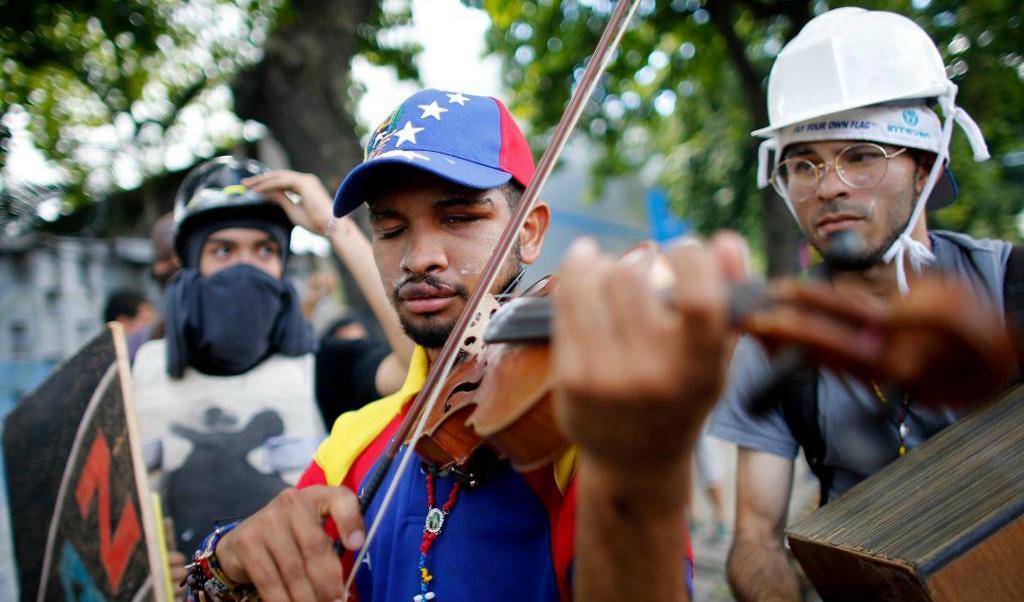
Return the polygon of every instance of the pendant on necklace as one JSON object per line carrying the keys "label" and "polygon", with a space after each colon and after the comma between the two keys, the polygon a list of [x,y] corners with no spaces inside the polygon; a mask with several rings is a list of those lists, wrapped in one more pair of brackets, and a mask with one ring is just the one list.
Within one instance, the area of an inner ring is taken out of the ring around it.
{"label": "pendant on necklace", "polygon": [[424,532],[436,535],[442,530],[446,513],[440,508],[433,507],[429,509],[425,519]]}
{"label": "pendant on necklace", "polygon": [[909,432],[909,428],[906,423],[900,423],[898,428],[899,436],[905,439]]}

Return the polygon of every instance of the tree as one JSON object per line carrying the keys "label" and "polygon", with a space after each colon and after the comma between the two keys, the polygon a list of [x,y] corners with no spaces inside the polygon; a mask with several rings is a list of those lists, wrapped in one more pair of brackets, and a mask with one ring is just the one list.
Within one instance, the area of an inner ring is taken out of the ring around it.
{"label": "tree", "polygon": [[395,66],[401,78],[416,79],[418,75],[412,59],[419,46],[390,47],[382,45],[380,31],[410,23],[411,13],[407,2],[386,12],[376,0],[292,0],[291,9],[270,34],[263,48],[265,55],[262,61],[238,75],[233,81],[236,114],[243,119],[253,119],[267,126],[284,147],[295,168],[317,174],[327,185],[340,183],[344,175],[363,159],[353,114],[354,98],[350,96],[349,66],[355,54],[362,54],[376,64]]}
{"label": "tree", "polygon": [[[194,0],[184,3],[167,0],[74,0],[7,3],[0,33],[0,100],[0,115],[27,114],[34,143],[63,174],[63,213],[67,215],[121,190],[133,189],[170,170],[179,170],[241,141],[258,139],[266,129],[284,146],[295,168],[316,173],[329,185],[360,159],[358,138],[350,111],[354,103],[347,67],[358,52],[374,63],[395,65],[401,77],[415,78],[416,45],[387,45],[379,34],[384,30],[410,22],[409,2],[390,2],[385,9],[372,0]],[[31,203],[16,216],[7,211],[6,220],[19,217],[40,226]],[[158,199],[163,210],[170,199]],[[156,218],[156,207],[147,216]]]}
{"label": "tree", "polygon": [[[144,234],[159,215],[171,207],[167,171],[182,171],[197,161],[270,133],[283,147],[293,168],[318,175],[328,187],[339,184],[342,175],[362,159],[352,112],[357,94],[348,78],[351,59],[359,53],[374,64],[395,66],[400,78],[416,79],[416,43],[387,43],[381,33],[411,22],[409,0],[380,3],[373,0],[194,0],[184,3],[167,0],[74,0],[70,2],[15,2],[5,8],[4,26],[0,26],[0,100],[0,114],[27,113],[35,145],[65,174],[59,188],[24,182],[7,182],[0,189],[0,232],[15,233],[27,227],[55,227],[39,217],[39,204],[59,202],[63,230],[80,231],[94,201],[112,198],[124,202],[123,190],[139,189],[143,207],[118,207],[122,220],[107,213],[94,234],[111,234],[103,227],[132,221],[137,234]],[[342,277],[348,303],[365,316],[372,315],[352,278]]]}
{"label": "tree", "polygon": [[[723,227],[739,228],[756,244],[764,246],[769,276],[794,271],[798,233],[783,203],[770,191],[758,191],[755,186],[756,144],[748,132],[767,124],[765,83],[773,58],[812,16],[829,8],[828,3],[802,0],[674,0],[664,3],[645,0],[583,121],[583,130],[602,150],[592,169],[598,188],[605,177],[644,169],[668,190],[674,206],[703,232]],[[1024,140],[1024,70],[1019,49],[1020,18],[1012,1],[988,0],[965,5],[949,0],[859,2],[869,7],[896,10],[917,19],[934,36],[961,88],[960,102],[981,122],[997,160],[980,168],[972,166],[962,138],[955,138],[953,162],[964,185],[960,202],[937,216],[936,222],[981,234],[1017,237],[1015,220],[1024,200],[1018,157]],[[561,114],[571,86],[582,72],[583,60],[592,50],[613,6],[609,0],[553,2],[482,0],[494,23],[487,43],[506,63],[505,82],[512,91],[512,109],[535,126],[539,144]],[[992,89],[999,89],[999,101],[991,100]]]}

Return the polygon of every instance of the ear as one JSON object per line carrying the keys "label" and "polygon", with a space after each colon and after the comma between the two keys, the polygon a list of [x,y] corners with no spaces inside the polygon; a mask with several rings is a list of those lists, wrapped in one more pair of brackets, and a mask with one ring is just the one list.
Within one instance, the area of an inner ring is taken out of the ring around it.
{"label": "ear", "polygon": [[521,258],[524,264],[531,264],[535,262],[541,253],[544,238],[550,222],[550,208],[545,202],[538,201],[528,215],[520,231],[519,237]]}
{"label": "ear", "polygon": [[937,157],[934,153],[923,153],[917,162],[917,166],[915,174],[915,193],[920,194],[926,184],[928,176]]}

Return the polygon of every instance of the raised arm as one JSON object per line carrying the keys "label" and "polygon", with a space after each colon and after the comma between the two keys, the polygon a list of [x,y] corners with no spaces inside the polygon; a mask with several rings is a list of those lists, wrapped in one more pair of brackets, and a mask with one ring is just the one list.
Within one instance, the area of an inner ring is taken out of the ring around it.
{"label": "raised arm", "polygon": [[[283,208],[294,223],[315,234],[327,237],[335,254],[349,270],[378,320],[393,351],[379,366],[376,376],[377,388],[383,395],[397,390],[401,385],[414,348],[412,341],[404,334],[396,313],[391,305],[377,272],[370,242],[349,216],[332,219],[331,199],[317,176],[286,170],[276,170],[245,180],[245,184],[255,191],[263,193]],[[300,202],[293,202],[285,192],[298,196]]]}
{"label": "raised arm", "polygon": [[[339,257],[349,270],[381,325],[386,337],[394,352],[396,362],[399,367],[398,382],[394,389],[400,387],[413,353],[414,346],[412,342],[405,334],[399,322],[397,314],[389,301],[377,271],[370,242],[349,216],[334,219],[327,234],[335,254]],[[385,391],[378,381],[378,390]]]}
{"label": "raised arm", "polygon": [[799,583],[782,547],[782,537],[793,479],[793,461],[780,456],[740,447],[737,453],[737,493],[735,534],[727,562],[728,578],[734,594],[739,602],[793,602],[801,599]]}
{"label": "raised arm", "polygon": [[397,391],[403,383],[413,353],[414,345],[404,332],[399,322],[397,314],[389,301],[376,269],[370,242],[349,216],[336,219],[328,235],[335,253],[345,264],[361,289],[378,320],[392,349],[392,353],[385,357],[378,367],[375,378],[376,390],[384,395]]}

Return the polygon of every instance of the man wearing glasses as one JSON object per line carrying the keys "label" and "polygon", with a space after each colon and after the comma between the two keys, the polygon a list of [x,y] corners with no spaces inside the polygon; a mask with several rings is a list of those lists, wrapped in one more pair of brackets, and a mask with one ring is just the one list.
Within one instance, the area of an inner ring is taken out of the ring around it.
{"label": "man wearing glasses", "polygon": [[[978,161],[989,157],[979,128],[954,102],[957,86],[946,78],[941,56],[926,33],[909,19],[890,13],[843,7],[815,18],[779,53],[768,84],[770,125],[753,133],[766,139],[761,145],[759,185],[772,184],[825,264],[820,274],[845,294],[863,297],[865,303],[887,304],[914,286],[914,275],[935,271],[966,280],[980,297],[991,300],[994,311],[1004,311],[1004,281],[1013,245],[1000,241],[980,241],[961,234],[928,230],[925,211],[949,205],[956,197],[956,185],[948,166],[948,145],[954,122],[965,131]],[[902,393],[824,370],[794,378],[775,390],[773,409],[761,416],[749,408],[755,382],[764,382],[769,360],[763,348],[749,337],[740,340],[732,362],[728,387],[712,419],[710,433],[738,444],[736,526],[728,563],[729,581],[738,600],[799,600],[801,588],[783,550],[782,535],[793,479],[794,458],[801,447],[821,484],[821,504],[834,498],[937,433],[958,418],[952,412],[921,409]]]}

